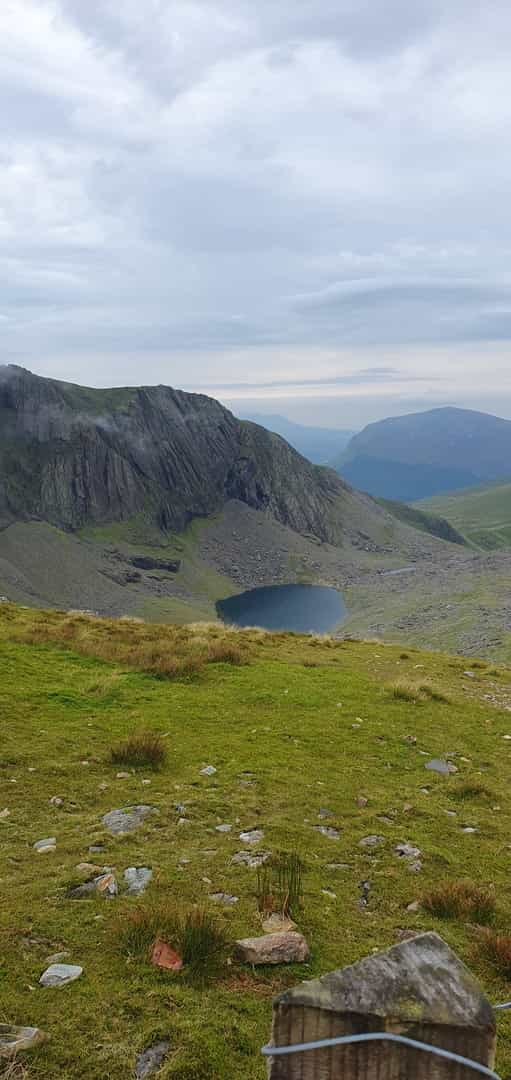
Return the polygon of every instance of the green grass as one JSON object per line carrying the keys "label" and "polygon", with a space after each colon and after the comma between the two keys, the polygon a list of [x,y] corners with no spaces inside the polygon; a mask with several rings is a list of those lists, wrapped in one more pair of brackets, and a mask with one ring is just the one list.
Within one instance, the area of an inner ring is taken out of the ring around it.
{"label": "green grass", "polygon": [[511,548],[511,483],[503,483],[483,486],[420,501],[413,505],[417,510],[442,516],[457,530],[464,535],[473,547],[486,551]]}
{"label": "green grass", "polygon": [[[478,668],[476,680],[463,679],[466,659],[412,650],[401,660],[402,646],[248,632],[231,635],[243,648],[247,663],[207,663],[194,678],[159,678],[133,668],[128,659],[111,663],[77,651],[79,642],[28,643],[37,616],[31,611],[0,605],[0,714],[0,808],[11,811],[0,823],[0,1020],[39,1026],[50,1035],[46,1044],[26,1057],[29,1078],[121,1080],[133,1074],[136,1054],[161,1037],[170,1040],[171,1052],[159,1075],[164,1080],[263,1080],[266,1069],[258,1051],[270,1035],[272,995],[290,985],[347,964],[395,942],[401,929],[436,929],[475,971],[491,1001],[508,1000],[507,974],[478,945],[464,919],[443,919],[426,911],[407,912],[408,903],[444,882],[470,879],[478,886],[494,888],[497,901],[496,933],[507,929],[511,920],[508,773],[510,714],[483,699],[493,689],[511,701],[511,672]],[[249,969],[234,961],[203,988],[150,965],[143,956],[126,953],[115,933],[116,923],[141,903],[135,899],[68,901],[66,891],[83,860],[115,867],[119,879],[127,866],[149,866],[154,874],[143,903],[165,898],[182,912],[210,905],[209,894],[224,891],[240,897],[234,907],[215,907],[229,941],[260,932],[256,871],[232,863],[232,855],[246,847],[237,834],[255,827],[264,829],[263,850],[296,852],[303,863],[303,892],[296,918],[312,949],[311,961],[293,968]],[[120,781],[108,761],[111,745],[147,727],[165,737],[169,755],[160,772],[140,771]],[[107,811],[136,803],[150,803],[160,811],[125,838],[109,836],[100,821]],[[85,969],[81,979],[57,992],[37,986],[49,956],[64,950]],[[387,688],[404,680],[432,686],[449,701],[425,697],[418,707],[389,693]],[[503,1076],[511,1073],[511,1017],[498,1017],[498,1068]],[[423,870],[414,875],[394,852],[395,844],[408,841],[421,848]],[[460,772],[447,778],[424,770],[429,757],[452,755]],[[56,836],[57,852],[41,855],[32,850],[35,840]],[[359,909],[360,881],[371,880],[368,908]],[[330,840],[314,829],[324,823],[339,828],[340,840]],[[386,838],[374,852],[359,843],[371,833]],[[218,627],[191,630],[202,638],[226,632]],[[209,779],[199,772],[208,763],[218,770]],[[89,845],[104,844],[104,853],[90,855]],[[215,831],[221,822],[233,825],[228,834]],[[462,833],[466,824],[479,829],[475,834]],[[49,802],[55,795],[64,800],[59,808]]]}
{"label": "green grass", "polygon": [[427,512],[420,508],[421,503],[414,506],[401,502],[377,497],[376,501],[393,516],[399,520],[423,532],[458,545],[465,545],[466,541],[463,535],[444,517],[437,514]]}

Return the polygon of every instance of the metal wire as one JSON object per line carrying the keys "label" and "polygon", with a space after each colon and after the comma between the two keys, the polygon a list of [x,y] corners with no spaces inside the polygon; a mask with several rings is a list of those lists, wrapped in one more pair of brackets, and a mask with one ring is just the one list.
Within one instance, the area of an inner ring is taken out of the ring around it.
{"label": "metal wire", "polygon": [[493,1080],[500,1080],[499,1076],[486,1066],[445,1049],[420,1042],[401,1035],[383,1032],[350,1035],[287,1046],[274,1046],[268,1045],[262,1048],[261,1053],[266,1057],[276,1057],[349,1044],[377,1041],[385,1041],[399,1043],[417,1050],[425,1051],[479,1072]]}

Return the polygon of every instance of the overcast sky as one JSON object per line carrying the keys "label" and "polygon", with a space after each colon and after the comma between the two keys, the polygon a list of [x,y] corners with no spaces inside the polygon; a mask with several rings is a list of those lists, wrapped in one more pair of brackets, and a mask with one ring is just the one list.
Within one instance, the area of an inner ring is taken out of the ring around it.
{"label": "overcast sky", "polygon": [[511,74],[509,60],[511,5],[504,0],[278,0],[0,0],[2,139],[0,146],[0,331],[4,339],[0,358],[45,374],[94,385],[161,382],[212,393],[238,411],[280,412],[309,423],[355,427],[375,418],[439,404],[459,404],[511,416]]}

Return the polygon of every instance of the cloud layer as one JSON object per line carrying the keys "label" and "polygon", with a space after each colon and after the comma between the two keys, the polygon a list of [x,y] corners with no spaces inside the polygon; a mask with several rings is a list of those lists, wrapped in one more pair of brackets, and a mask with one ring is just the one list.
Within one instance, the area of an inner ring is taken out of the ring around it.
{"label": "cloud layer", "polygon": [[502,379],[488,405],[496,409],[507,391],[507,344],[511,336],[511,223],[509,218],[511,87],[508,54],[511,8],[499,0],[482,7],[474,0],[390,0],[384,5],[352,0],[144,0],[3,0],[0,10],[2,53],[0,79],[4,116],[0,177],[0,248],[2,357],[50,374],[91,383],[156,381],[223,389],[226,401],[241,396],[300,399],[310,391],[312,410],[322,384],[346,404],[356,382],[395,411],[407,398],[453,400],[465,347],[471,383],[460,387],[460,403],[487,390],[489,378]]}

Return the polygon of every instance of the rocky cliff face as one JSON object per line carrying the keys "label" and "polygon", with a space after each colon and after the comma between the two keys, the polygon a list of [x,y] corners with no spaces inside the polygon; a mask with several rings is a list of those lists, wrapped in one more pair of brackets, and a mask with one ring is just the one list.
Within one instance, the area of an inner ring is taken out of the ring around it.
{"label": "rocky cliff face", "polygon": [[232,498],[267,512],[296,531],[336,543],[342,538],[344,501],[358,498],[334,472],[311,465],[279,437],[254,424],[241,422],[213,399],[164,387],[92,390],[38,377],[19,367],[0,367],[0,525],[22,519],[38,519],[72,531],[85,525],[127,520],[141,512],[165,530],[180,532],[193,517],[211,515]]}

